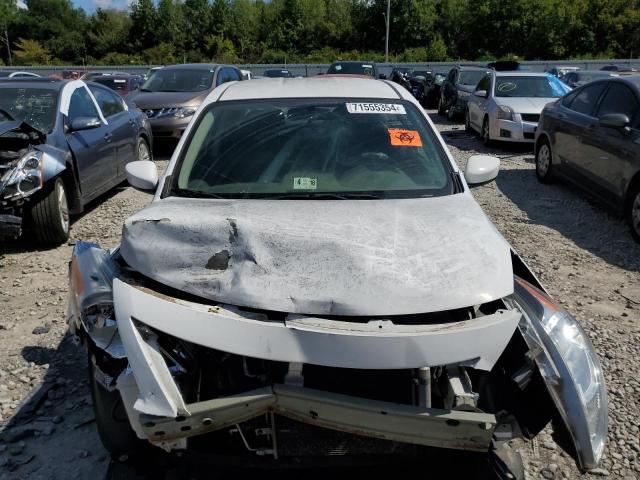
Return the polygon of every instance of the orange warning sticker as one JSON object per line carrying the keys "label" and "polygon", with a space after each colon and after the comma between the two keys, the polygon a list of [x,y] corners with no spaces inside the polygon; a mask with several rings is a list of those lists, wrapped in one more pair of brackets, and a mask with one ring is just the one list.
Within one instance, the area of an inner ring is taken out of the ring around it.
{"label": "orange warning sticker", "polygon": [[422,147],[422,142],[418,131],[409,130],[393,128],[388,128],[388,132],[390,137],[391,145],[396,146]]}

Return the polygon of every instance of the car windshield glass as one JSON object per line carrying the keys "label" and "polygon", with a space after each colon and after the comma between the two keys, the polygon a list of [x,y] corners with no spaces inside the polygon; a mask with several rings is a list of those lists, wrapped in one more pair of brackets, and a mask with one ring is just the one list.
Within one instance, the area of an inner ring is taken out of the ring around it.
{"label": "car windshield glass", "polygon": [[289,78],[293,75],[287,70],[267,70],[263,73],[265,77],[276,78]]}
{"label": "car windshield glass", "polygon": [[372,100],[352,101],[321,99],[225,102],[211,107],[202,116],[189,139],[174,176],[173,195],[233,198],[412,198],[453,194],[454,190],[449,163],[432,130],[414,106],[407,102]]}
{"label": "car windshield glass", "polygon": [[543,76],[501,76],[496,78],[494,90],[496,97],[528,97],[551,98],[558,98],[569,92],[570,88],[560,80],[550,74]]}
{"label": "car windshield glass", "polygon": [[480,80],[485,76],[486,72],[481,70],[474,70],[470,71],[461,71],[460,76],[459,83],[465,85],[473,85],[473,86],[477,85]]}
{"label": "car windshield glass", "polygon": [[332,64],[329,69],[327,73],[330,74],[347,74],[364,75],[374,77],[374,69],[372,64],[362,63],[343,63],[341,64]]}
{"label": "car windshield glass", "polygon": [[113,90],[118,91],[127,91],[127,79],[108,77],[104,77],[102,78],[98,78],[92,81],[106,86]]}
{"label": "car windshield glass", "polygon": [[213,69],[203,70],[205,69],[167,69],[165,68],[154,72],[145,83],[141,87],[141,91],[158,92],[194,92],[207,90],[211,87],[214,73]]}
{"label": "car windshield glass", "polygon": [[[23,121],[40,130],[47,133],[53,130],[56,116],[58,92],[52,89],[22,88],[8,87],[6,88],[0,88],[0,109],[8,113],[13,119]],[[8,120],[0,115],[0,121]]]}

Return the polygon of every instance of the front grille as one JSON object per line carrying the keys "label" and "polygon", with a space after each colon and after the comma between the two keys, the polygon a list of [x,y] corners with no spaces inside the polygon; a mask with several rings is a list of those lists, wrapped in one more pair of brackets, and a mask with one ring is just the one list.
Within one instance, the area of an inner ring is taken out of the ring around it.
{"label": "front grille", "polygon": [[522,119],[523,121],[532,122],[536,123],[539,122],[540,114],[521,114]]}
{"label": "front grille", "polygon": [[180,107],[164,107],[166,108],[146,109],[142,109],[148,118],[155,118],[168,115],[173,115]]}

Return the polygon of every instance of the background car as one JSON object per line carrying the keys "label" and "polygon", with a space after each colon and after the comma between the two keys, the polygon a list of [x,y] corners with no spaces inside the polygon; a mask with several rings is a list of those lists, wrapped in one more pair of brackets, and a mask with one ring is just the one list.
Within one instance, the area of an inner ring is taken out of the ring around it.
{"label": "background car", "polygon": [[78,79],[82,76],[82,72],[78,70],[63,70],[61,74],[61,78],[67,80],[71,80]]}
{"label": "background car", "polygon": [[447,76],[448,72],[436,71],[431,74],[426,76],[425,85],[425,90],[422,103],[425,108],[437,108],[440,99],[441,91],[441,86]]}
{"label": "background car", "polygon": [[542,110],[546,104],[566,94],[571,89],[557,78],[549,74],[514,71],[515,72],[490,72],[479,82],[468,102],[465,117],[465,126],[468,131],[474,130],[480,133],[483,141],[487,145],[496,140],[511,142],[534,142],[536,128]]}
{"label": "background car", "polygon": [[327,70],[326,74],[358,75],[370,77],[376,79],[386,79],[386,75],[379,73],[376,65],[374,62],[362,61],[334,61]]}
{"label": "background car", "polygon": [[4,82],[0,83],[0,233],[5,237],[18,237],[25,223],[32,223],[36,239],[44,243],[58,244],[67,241],[69,234],[69,215],[81,213],[87,203],[121,182],[125,177],[125,164],[135,160],[150,160],[152,139],[145,116],[137,109],[131,107],[113,91],[101,85],[78,82],[57,81],[39,79]]}
{"label": "background car", "polygon": [[227,82],[242,80],[242,74],[238,68],[228,65],[206,64],[183,64],[165,67],[152,71],[150,76],[140,88],[128,95],[127,99],[135,103],[137,107],[144,111],[150,122],[154,138],[169,138],[176,139],[180,138],[197,109],[209,93],[215,87]]}
{"label": "background car", "polygon": [[619,212],[624,214],[634,238],[640,242],[640,77],[630,76],[594,81],[575,90],[560,100],[549,105],[543,110],[536,136],[536,173],[539,180],[545,183],[553,180],[556,176],[566,179],[602,200]]}
{"label": "background car", "polygon": [[289,70],[285,69],[269,69],[264,71],[262,76],[268,78],[292,78],[293,76]]}
{"label": "background car", "polygon": [[581,70],[575,71],[568,72],[559,78],[565,83],[572,88],[578,87],[595,80],[609,78],[617,76],[616,72],[597,70]]}
{"label": "background car", "polygon": [[457,66],[452,68],[440,88],[440,96],[437,108],[439,115],[447,115],[448,120],[453,120],[457,117],[463,115],[466,110],[467,101],[470,95],[474,90],[479,81],[491,70],[484,68],[473,66]]}
{"label": "background car", "polygon": [[637,72],[637,69],[634,68],[629,65],[625,64],[614,64],[610,65],[602,66],[600,70],[606,71],[619,72]]}
{"label": "background car", "polygon": [[4,79],[7,78],[40,78],[41,76],[37,74],[29,72],[23,71],[0,71],[0,78]]}
{"label": "background car", "polygon": [[550,68],[545,72],[560,78],[570,72],[575,72],[581,70],[581,68],[576,66],[554,66]]}
{"label": "background car", "polygon": [[140,88],[144,81],[143,77],[139,75],[122,74],[115,74],[111,75],[105,75],[92,79],[93,82],[106,86],[117,92],[120,96],[126,96],[130,93]]}
{"label": "background car", "polygon": [[130,75],[126,72],[112,71],[91,71],[83,74],[79,79],[86,81],[91,81],[98,78],[105,76],[122,75]]}

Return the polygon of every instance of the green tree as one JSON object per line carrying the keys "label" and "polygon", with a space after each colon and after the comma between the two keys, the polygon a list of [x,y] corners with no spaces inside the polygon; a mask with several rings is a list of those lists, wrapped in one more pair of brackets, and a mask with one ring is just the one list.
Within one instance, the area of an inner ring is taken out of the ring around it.
{"label": "green tree", "polygon": [[41,45],[38,41],[20,38],[16,43],[16,47],[14,54],[16,63],[20,65],[32,65],[51,64],[51,56],[47,49]]}
{"label": "green tree", "polygon": [[212,10],[207,0],[185,0],[182,7],[184,15],[186,39],[185,44],[185,48],[193,50],[201,51],[203,39],[211,33],[212,19]]}
{"label": "green tree", "polygon": [[125,12],[114,10],[109,10],[97,9],[94,15],[89,19],[88,34],[88,46],[90,46],[90,53],[97,58],[101,58],[111,52],[121,51],[123,46],[122,41],[123,38],[128,38],[132,23],[129,15]]}
{"label": "green tree", "polygon": [[0,0],[0,36],[6,49],[9,65],[12,65],[11,44],[8,29],[9,31],[9,26],[14,20],[17,13],[17,8],[15,0]]}
{"label": "green tree", "polygon": [[130,16],[132,24],[130,29],[129,42],[137,51],[151,48],[155,46],[159,43],[156,35],[156,31],[158,23],[158,15],[153,0],[137,0],[132,4]]}

